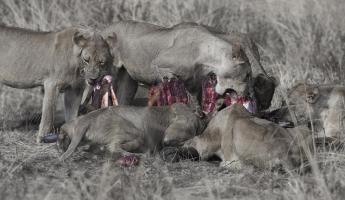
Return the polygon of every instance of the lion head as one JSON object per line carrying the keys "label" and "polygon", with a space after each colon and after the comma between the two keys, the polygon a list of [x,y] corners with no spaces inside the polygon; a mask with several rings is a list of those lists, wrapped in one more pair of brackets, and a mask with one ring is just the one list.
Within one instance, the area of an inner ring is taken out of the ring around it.
{"label": "lion head", "polygon": [[112,42],[112,40],[116,40],[116,37],[109,38],[105,39],[98,33],[92,30],[79,28],[75,32],[72,39],[73,43],[78,50],[78,61],[80,70],[80,74],[88,81],[94,80],[101,76],[106,75],[110,71],[112,64],[113,60],[113,56],[111,55],[108,42]]}

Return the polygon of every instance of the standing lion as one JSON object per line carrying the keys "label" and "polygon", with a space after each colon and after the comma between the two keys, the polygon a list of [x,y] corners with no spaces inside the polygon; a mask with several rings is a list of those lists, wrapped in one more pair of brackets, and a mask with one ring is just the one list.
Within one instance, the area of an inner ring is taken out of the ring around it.
{"label": "standing lion", "polygon": [[[69,28],[55,32],[40,32],[19,28],[0,26],[0,83],[12,87],[25,89],[39,86],[43,86],[45,91],[44,95],[42,111],[42,116],[37,137],[37,142],[40,142],[43,136],[52,130],[56,103],[59,92],[64,92],[65,114],[65,120],[68,121],[76,117],[81,100],[85,84],[85,80],[88,81],[95,79],[106,72],[111,64],[113,59],[110,53],[108,44],[104,38],[98,33],[93,30],[86,28]],[[109,37],[109,42],[114,43],[114,37]]]}

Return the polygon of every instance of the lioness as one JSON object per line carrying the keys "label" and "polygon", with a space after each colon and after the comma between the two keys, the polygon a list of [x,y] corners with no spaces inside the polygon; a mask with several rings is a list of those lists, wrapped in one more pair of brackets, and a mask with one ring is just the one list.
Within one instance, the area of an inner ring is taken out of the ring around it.
{"label": "lioness", "polygon": [[[281,165],[290,169],[300,164],[305,158],[301,146],[305,141],[308,148],[310,140],[306,137],[310,135],[309,130],[301,128],[285,129],[274,123],[269,121],[252,116],[241,104],[234,104],[217,113],[215,117],[211,119],[207,127],[203,133],[186,142],[184,147],[195,148],[202,160],[206,160],[212,156],[217,155],[222,161],[222,165],[232,168],[239,168],[244,164],[251,164],[257,167],[267,169]],[[303,137],[299,137],[300,132]]]}
{"label": "lioness", "polygon": [[[68,121],[76,117],[84,88],[85,80],[95,79],[106,72],[108,67],[113,61],[107,42],[99,33],[87,28],[69,28],[56,32],[37,32],[32,30],[10,27],[0,26],[0,82],[8,86],[16,88],[30,88],[40,86],[44,86],[44,95],[42,111],[42,116],[37,137],[37,142],[40,142],[43,135],[51,131],[54,118],[54,114],[57,97],[59,92],[64,92],[65,114],[65,120]],[[108,42],[114,43],[112,36]]]}
{"label": "lioness", "polygon": [[319,85],[314,85],[301,83],[298,84],[289,91],[288,98],[289,102],[288,107],[291,112],[286,112],[284,116],[285,119],[291,120],[291,114],[295,116],[299,124],[309,123],[310,127],[315,131],[318,137],[333,137],[341,139],[344,139],[344,117],[345,87],[341,86]]}
{"label": "lioness", "polygon": [[[120,21],[103,30],[103,34],[107,36],[113,32],[117,33],[118,40],[111,48],[115,55],[119,55],[116,59],[118,67],[125,67],[119,70],[117,95],[119,99],[119,104],[129,104],[137,89],[137,81],[151,86],[155,81],[163,80],[164,76],[170,77],[177,76],[184,81],[187,89],[191,93],[195,96],[201,96],[201,82],[207,75],[213,72],[217,75],[218,82],[215,88],[219,94],[222,94],[226,88],[233,88],[241,94],[253,92],[249,87],[248,83],[252,81],[252,74],[251,65],[258,65],[259,62],[257,49],[251,47],[256,45],[244,35],[217,32],[208,27],[192,23],[183,23],[167,28],[143,22],[127,21]],[[270,101],[271,94],[266,94],[265,98]],[[262,68],[261,64],[257,68]]]}
{"label": "lioness", "polygon": [[192,109],[183,104],[174,104],[170,106],[158,107],[144,107],[120,106],[104,108],[90,113],[73,120],[65,124],[61,128],[58,140],[58,147],[66,151],[59,159],[64,160],[72,154],[82,139],[83,137],[95,143],[105,144],[110,152],[114,154],[120,153],[124,151],[136,153],[143,153],[148,151],[152,152],[160,150],[163,143],[166,145],[178,145],[183,142],[202,132],[205,126],[204,123],[197,114],[193,113]]}

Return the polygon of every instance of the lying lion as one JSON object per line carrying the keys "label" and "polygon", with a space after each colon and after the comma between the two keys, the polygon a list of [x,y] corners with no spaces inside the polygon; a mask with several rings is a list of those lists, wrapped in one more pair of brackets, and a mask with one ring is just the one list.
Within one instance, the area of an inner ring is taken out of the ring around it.
{"label": "lying lion", "polygon": [[301,147],[304,143],[309,148],[309,140],[306,136],[311,135],[307,129],[299,128],[285,129],[274,123],[269,121],[252,116],[241,104],[235,104],[221,111],[211,120],[203,133],[186,142],[185,147],[191,149],[195,149],[199,155],[201,160],[206,160],[215,155],[219,157],[222,161],[222,165],[232,168],[241,168],[243,164],[250,164],[260,168],[271,169],[272,167],[285,166],[290,169],[299,165],[305,160],[304,152]]}
{"label": "lying lion", "polygon": [[319,85],[314,85],[302,83],[298,84],[289,91],[288,99],[289,99],[288,107],[291,112],[286,112],[284,116],[285,119],[290,120],[292,116],[296,118],[299,124],[308,123],[311,129],[315,132],[318,137],[324,137],[337,138],[344,139],[344,124],[345,114],[344,110],[345,94],[345,87],[341,86]]}
{"label": "lying lion", "polygon": [[91,112],[63,125],[58,138],[58,144],[59,148],[67,151],[59,159],[64,160],[70,156],[84,137],[92,142],[96,143],[105,144],[108,150],[115,155],[122,152],[143,153],[148,151],[152,153],[161,149],[162,145],[177,145],[201,133],[205,126],[203,120],[186,105],[182,104],[173,104],[172,106],[156,107],[144,107],[122,106],[111,107],[105,108]]}

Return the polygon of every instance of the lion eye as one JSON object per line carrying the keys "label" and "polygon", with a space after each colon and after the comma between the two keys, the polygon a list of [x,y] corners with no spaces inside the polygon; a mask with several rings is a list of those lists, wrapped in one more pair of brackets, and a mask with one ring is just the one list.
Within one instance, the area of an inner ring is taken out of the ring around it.
{"label": "lion eye", "polygon": [[103,66],[105,63],[104,61],[100,61],[99,64]]}

